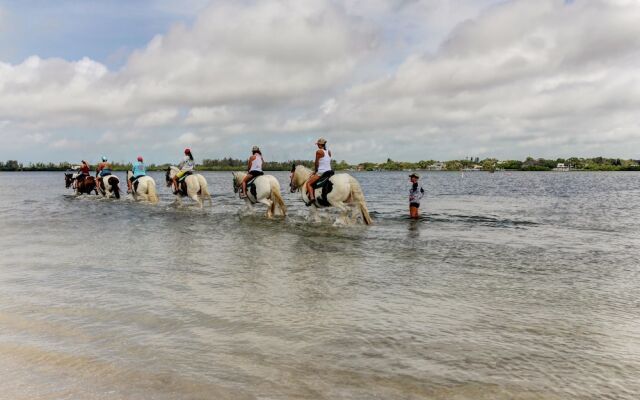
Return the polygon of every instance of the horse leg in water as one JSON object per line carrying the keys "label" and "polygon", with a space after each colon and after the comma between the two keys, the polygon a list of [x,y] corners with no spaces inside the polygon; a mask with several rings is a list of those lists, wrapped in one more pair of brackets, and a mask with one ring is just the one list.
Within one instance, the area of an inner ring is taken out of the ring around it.
{"label": "horse leg in water", "polygon": [[266,199],[261,199],[259,202],[266,205],[267,206],[267,210],[266,217],[270,219],[273,217],[273,210],[274,202],[270,200],[265,198]]}
{"label": "horse leg in water", "polygon": [[245,212],[248,213],[253,213],[253,204],[249,199],[247,196],[244,200],[245,200]]}
{"label": "horse leg in water", "polygon": [[341,212],[340,217],[336,220],[336,224],[338,221],[342,221],[342,223],[346,225],[348,222],[347,218],[348,216],[348,209],[344,202],[340,201],[333,204],[332,205],[339,209]]}
{"label": "horse leg in water", "polygon": [[312,222],[316,222],[317,223],[321,221],[319,216],[318,209],[314,204],[309,207],[309,216]]}

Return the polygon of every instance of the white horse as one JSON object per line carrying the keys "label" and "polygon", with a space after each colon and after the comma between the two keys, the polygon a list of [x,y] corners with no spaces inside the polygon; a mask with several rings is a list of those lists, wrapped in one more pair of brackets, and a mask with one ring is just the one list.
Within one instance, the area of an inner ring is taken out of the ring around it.
{"label": "white horse", "polygon": [[96,179],[98,193],[103,195],[105,197],[109,198],[113,196],[118,199],[120,198],[119,180],[117,176],[113,175],[107,175],[103,177],[98,176]]}
{"label": "white horse", "polygon": [[[134,199],[135,200],[148,201],[154,204],[159,201],[156,191],[156,185],[154,179],[149,176],[145,175],[136,179],[132,184],[131,189],[131,193]],[[133,175],[132,171],[130,169],[127,173],[127,179],[130,180]]]}
{"label": "white horse", "polygon": [[[271,175],[260,175],[252,182],[255,186],[255,196],[247,187],[247,197],[245,198],[245,202],[248,208],[252,208],[252,204],[261,203],[267,205],[267,218],[272,218],[275,212],[276,206],[280,208],[283,216],[286,216],[286,205],[285,205],[280,192],[280,185],[277,179]],[[232,172],[234,192],[237,193],[241,190],[241,183],[247,174],[243,172]]]}
{"label": "white horse", "polygon": [[[344,173],[332,175],[329,179],[332,185],[331,190],[327,193],[326,198],[327,205],[319,205],[319,199],[324,199],[321,189],[315,189],[315,197],[316,201],[311,205],[310,211],[315,221],[318,221],[317,208],[333,206],[342,211],[341,218],[346,224],[349,208],[352,208],[352,219],[357,218],[357,212],[359,209],[365,224],[370,225],[372,221],[369,214],[363,192],[360,185],[356,179],[349,175]],[[291,174],[290,188],[292,193],[298,190],[301,191],[303,202],[308,203],[309,199],[306,187],[306,183],[312,175],[312,171],[301,165],[295,166],[294,164]]]}
{"label": "white horse", "polygon": [[[181,188],[179,192],[176,196],[176,203],[181,204],[180,198],[185,196],[189,197],[198,203],[201,209],[203,206],[203,199],[208,199],[209,205],[212,205],[212,201],[210,193],[208,192],[206,179],[200,174],[193,173],[193,174],[187,176],[184,180],[186,184],[186,194]],[[173,178],[180,172],[180,169],[174,166],[169,166],[165,175],[167,187],[171,187]]]}

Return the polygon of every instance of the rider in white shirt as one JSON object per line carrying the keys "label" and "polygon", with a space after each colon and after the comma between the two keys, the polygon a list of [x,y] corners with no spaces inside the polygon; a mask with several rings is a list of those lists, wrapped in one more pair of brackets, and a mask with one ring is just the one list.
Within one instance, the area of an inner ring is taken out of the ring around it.
{"label": "rider in white shirt", "polygon": [[246,197],[246,188],[247,182],[254,178],[258,176],[263,175],[263,164],[264,162],[261,151],[258,146],[252,146],[252,156],[248,159],[248,163],[247,174],[243,179],[241,184],[242,188],[240,195],[241,199]]}
{"label": "rider in white shirt", "polygon": [[315,157],[315,170],[313,175],[308,180],[306,184],[307,193],[309,201],[306,205],[311,205],[315,200],[315,192],[312,186],[316,182],[324,175],[330,174],[333,175],[333,171],[331,166],[332,152],[326,149],[327,140],[323,138],[319,138],[316,143],[318,147]]}

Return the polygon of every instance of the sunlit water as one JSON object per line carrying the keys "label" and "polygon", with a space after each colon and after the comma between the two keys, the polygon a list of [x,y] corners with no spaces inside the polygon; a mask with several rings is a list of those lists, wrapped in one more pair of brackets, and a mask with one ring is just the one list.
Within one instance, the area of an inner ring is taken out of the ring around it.
{"label": "sunlit water", "polygon": [[[640,393],[640,173],[438,173],[427,173],[423,180],[426,191],[421,222],[407,220],[407,173],[358,173],[376,225],[333,226],[333,218],[314,225],[306,220],[307,211],[295,194],[285,193],[291,216],[268,221],[261,206],[251,216],[241,212],[242,203],[231,191],[231,173],[205,173],[213,194],[213,208],[172,207],[168,190],[160,184],[161,202],[155,206],[122,200],[99,200],[94,196],[75,197],[63,187],[63,173],[0,173],[0,399],[322,399],[637,399]],[[289,174],[276,173],[285,191]]]}

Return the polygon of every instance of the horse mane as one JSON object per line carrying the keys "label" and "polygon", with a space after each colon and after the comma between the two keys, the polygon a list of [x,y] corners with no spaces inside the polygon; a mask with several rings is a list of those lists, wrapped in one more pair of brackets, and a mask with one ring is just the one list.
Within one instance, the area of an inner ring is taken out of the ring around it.
{"label": "horse mane", "polygon": [[310,176],[313,172],[312,170],[303,165],[297,165],[295,169],[299,172],[302,173],[307,174]]}

